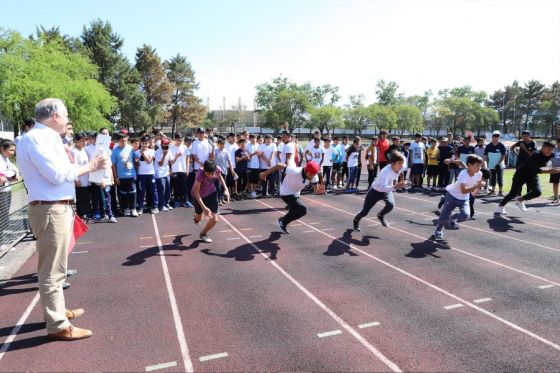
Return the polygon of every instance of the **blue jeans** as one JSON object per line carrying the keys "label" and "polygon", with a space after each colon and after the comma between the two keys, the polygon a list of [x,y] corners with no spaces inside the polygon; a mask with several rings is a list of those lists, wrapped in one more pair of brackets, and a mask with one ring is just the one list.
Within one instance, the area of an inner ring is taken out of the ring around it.
{"label": "blue jeans", "polygon": [[[358,168],[357,166],[355,167],[349,167],[348,170],[349,174],[347,184],[347,186],[354,183],[356,181],[357,171],[358,173]],[[357,187],[357,182],[356,185],[355,187]]]}
{"label": "blue jeans", "polygon": [[[465,200],[460,200],[454,197],[450,194],[446,192],[445,200],[443,205],[440,211],[440,213],[436,228],[436,231],[441,231],[450,219],[456,219],[460,222],[465,220],[470,217],[470,212],[469,199]],[[459,208],[459,212],[451,216],[452,211],[456,208]]]}
{"label": "blue jeans", "polygon": [[143,212],[144,206],[144,200],[146,193],[149,193],[152,197],[153,202],[153,206],[149,206],[149,208],[154,208],[158,206],[158,198],[156,184],[155,180],[154,175],[138,175],[138,202],[139,210]]}
{"label": "blue jeans", "polygon": [[161,210],[163,207],[169,205],[171,196],[170,177],[166,176],[161,178],[156,179],[158,208]]}

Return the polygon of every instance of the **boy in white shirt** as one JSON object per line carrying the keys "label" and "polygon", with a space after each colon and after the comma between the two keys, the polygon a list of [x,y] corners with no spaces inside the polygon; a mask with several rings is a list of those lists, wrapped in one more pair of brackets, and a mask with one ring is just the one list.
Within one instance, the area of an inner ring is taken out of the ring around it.
{"label": "boy in white shirt", "polygon": [[175,143],[169,147],[169,162],[171,166],[172,181],[171,181],[173,190],[175,207],[180,207],[181,205],[185,207],[192,207],[187,196],[187,182],[188,172],[191,161],[190,152],[188,148],[183,143],[181,133],[176,133],[174,137]]}
{"label": "boy in white shirt", "polygon": [[306,151],[307,160],[316,162],[320,167],[318,172],[319,184],[323,184],[323,170],[322,168],[324,160],[325,154],[324,149],[321,145],[321,140],[315,137],[313,140],[313,146],[309,147]]}
{"label": "boy in white shirt", "polygon": [[326,191],[330,189],[331,185],[331,175],[333,163],[333,160],[335,149],[331,147],[331,138],[325,138],[323,147],[324,155],[322,167],[323,174],[324,178],[323,178],[325,186]]}
{"label": "boy in white shirt", "polygon": [[416,188],[422,189],[422,184],[421,182],[424,171],[425,159],[425,146],[423,142],[421,142],[422,136],[419,132],[415,136],[415,141],[410,144],[409,151],[409,155],[411,168],[410,177],[412,185],[411,191],[414,192]]}
{"label": "boy in white shirt", "polygon": [[[276,157],[277,149],[276,144],[273,143],[271,134],[264,137],[264,142],[259,148],[261,152],[260,161],[260,169],[261,173],[276,165],[277,155]],[[264,180],[262,180],[262,187],[263,197],[267,197],[270,195],[274,194],[274,191],[276,183],[276,178],[279,173],[272,173]]]}
{"label": "boy in white shirt", "polygon": [[191,150],[191,155],[194,167],[194,171],[197,171],[202,168],[205,161],[209,159],[213,159],[214,153],[214,145],[211,144],[206,137],[206,132],[204,128],[201,127],[197,129],[197,139],[193,142]]}
{"label": "boy in white shirt", "polygon": [[378,218],[383,226],[388,227],[389,225],[385,217],[394,207],[394,197],[393,192],[404,187],[405,180],[398,181],[402,170],[405,159],[404,155],[397,151],[391,152],[390,162],[390,166],[383,168],[372,184],[366,196],[362,210],[353,218],[353,227],[354,231],[360,231],[359,223],[362,218],[366,216],[374,205],[380,200],[384,200],[385,206],[378,214]]}
{"label": "boy in white shirt", "polygon": [[[90,213],[89,173],[85,173],[75,181],[76,193],[76,208],[78,216],[86,220]],[[87,135],[83,133],[74,134],[75,147],[71,149],[72,156],[76,165],[80,166],[87,165],[89,161],[89,158],[84,148],[87,140]]]}
{"label": "boy in white shirt", "polygon": [[[259,145],[257,142],[257,137],[252,134],[249,137],[249,141],[247,145],[247,150],[249,153],[250,159],[248,163],[248,182],[249,196],[254,199],[257,198],[256,189],[259,182],[259,178],[260,166],[259,158],[262,153],[259,149]],[[262,137],[261,142],[262,144]]]}
{"label": "boy in white shirt", "polygon": [[164,137],[160,140],[161,147],[159,147],[155,154],[155,159],[154,164],[156,185],[158,197],[158,209],[161,211],[168,211],[173,208],[170,205],[171,192],[170,185],[170,163],[171,153],[169,152],[170,142],[168,138]]}
{"label": "boy in white shirt", "polygon": [[[236,170],[235,152],[238,150],[237,137],[235,133],[231,132],[227,136],[225,145],[225,149],[228,153],[232,164],[233,169]],[[230,192],[231,197],[235,199],[239,199],[239,196],[237,192],[237,184],[236,173],[229,173],[226,176],[226,184]]]}
{"label": "boy in white shirt", "polygon": [[152,196],[153,205],[149,206],[151,214],[155,214],[159,212],[158,207],[158,199],[155,181],[155,170],[154,166],[155,156],[155,151],[149,148],[150,136],[146,135],[141,139],[141,148],[136,152],[138,157],[137,164],[138,162],[138,182],[139,186],[138,191],[138,200],[137,202],[139,207],[138,212],[139,216],[143,213],[145,200],[144,199],[147,192]]}

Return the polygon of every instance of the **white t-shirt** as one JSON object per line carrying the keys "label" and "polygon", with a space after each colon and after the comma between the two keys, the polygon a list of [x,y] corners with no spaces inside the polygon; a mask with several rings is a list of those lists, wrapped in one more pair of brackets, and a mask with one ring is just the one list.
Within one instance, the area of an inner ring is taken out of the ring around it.
{"label": "white t-shirt", "polygon": [[230,144],[228,141],[225,145],[225,149],[229,154],[230,160],[233,168],[235,169],[236,167],[235,153],[238,148],[239,148],[237,144],[236,143]]}
{"label": "white t-shirt", "polygon": [[[155,160],[153,159],[151,163],[148,163],[140,159],[138,170],[138,175],[153,175],[155,174],[155,170],[154,165]],[[150,157],[154,157],[156,152],[152,149],[147,149],[144,153]],[[142,152],[143,151],[139,150],[135,152],[139,158],[142,156]]]}
{"label": "white t-shirt", "polygon": [[320,165],[323,159],[324,149],[323,147],[319,147],[319,148],[312,147],[312,148],[308,150],[311,152],[311,156],[308,155],[308,159],[309,159],[312,161],[314,161]]}
{"label": "white t-shirt", "polygon": [[333,164],[332,160],[335,149],[331,146],[327,147],[324,147],[323,149],[324,153],[324,157],[323,166],[332,166]]}
{"label": "white t-shirt", "polygon": [[95,144],[88,144],[90,145],[86,145],[85,148],[84,147],[86,154],[87,152],[88,160],[89,160],[93,159],[95,155],[95,151],[96,149]]}
{"label": "white t-shirt", "polygon": [[358,158],[360,154],[360,152],[356,151],[354,152],[352,152],[348,157],[348,161],[347,166],[348,168],[353,167],[357,167],[358,165]]}
{"label": "white t-shirt", "polygon": [[394,172],[390,164],[382,169],[373,183],[372,182],[371,188],[379,192],[383,192],[387,193],[395,190],[394,186],[394,182],[398,180],[400,173]]}
{"label": "white t-shirt", "polygon": [[[248,163],[248,168],[251,169],[259,169],[260,165],[259,159],[258,155],[254,154],[250,159]],[[259,144],[255,143],[255,144],[249,142],[248,144],[247,142],[247,151],[251,154],[259,150]]]}
{"label": "white t-shirt", "polygon": [[[315,146],[314,139],[311,139],[308,143],[306,147],[304,152],[309,151],[307,150],[311,151],[314,146]],[[318,145],[322,148],[324,147],[324,143],[321,139],[320,141],[320,145]]]}
{"label": "white t-shirt", "polygon": [[169,151],[169,160],[173,160],[179,152],[181,155],[171,166],[171,171],[174,173],[186,173],[186,157],[190,156],[190,152],[188,148],[183,144],[178,146],[174,144],[170,146]]}
{"label": "white t-shirt", "polygon": [[[196,155],[199,162],[204,163],[209,158],[212,151],[212,147],[206,138],[202,142],[198,139],[193,142],[191,149],[191,154]],[[201,165],[196,162],[194,164],[194,170],[197,170],[201,168]]]}
{"label": "white t-shirt", "polygon": [[264,152],[263,153],[263,157],[270,160],[271,166],[268,166],[268,165],[265,160],[261,159],[260,162],[260,168],[263,169],[268,169],[276,164],[276,155],[274,154],[277,150],[276,144],[272,143],[270,145],[262,144],[260,147],[260,151]]}
{"label": "white t-shirt", "polygon": [[472,176],[469,177],[468,170],[464,169],[459,174],[455,183],[451,184],[446,187],[447,192],[457,199],[462,200],[469,200],[470,196],[468,195],[471,193],[464,193],[466,194],[461,193],[461,189],[460,184],[465,184],[465,188],[471,188],[477,184],[482,178],[482,174],[480,171],[476,173]]}
{"label": "white t-shirt", "polygon": [[295,167],[295,154],[294,156],[295,150],[295,145],[292,141],[288,143],[282,143],[280,148],[279,146],[278,150],[280,153],[280,162],[286,164],[286,154],[292,154],[291,161]]}
{"label": "white t-shirt", "polygon": [[297,197],[299,196],[301,191],[308,183],[308,179],[303,176],[303,167],[289,166],[285,168],[285,176],[280,188],[280,195],[282,196],[293,195]]}
{"label": "white t-shirt", "polygon": [[170,169],[169,162],[171,154],[169,150],[166,155],[162,166],[159,166],[159,162],[163,159],[163,150],[164,149],[160,148],[156,151],[155,156],[154,166],[155,170],[155,178],[158,178],[157,179],[169,176],[169,171]]}
{"label": "white t-shirt", "polygon": [[415,141],[413,142],[412,142],[409,148],[409,152],[411,160],[412,160],[412,164],[424,164],[425,159],[425,147],[424,143]]}
{"label": "white t-shirt", "polygon": [[[88,155],[84,148],[80,150],[75,147],[70,151],[76,165],[81,166],[87,165],[89,161]],[[78,178],[80,182],[81,187],[87,187],[90,185],[89,180],[89,172],[84,174]]]}

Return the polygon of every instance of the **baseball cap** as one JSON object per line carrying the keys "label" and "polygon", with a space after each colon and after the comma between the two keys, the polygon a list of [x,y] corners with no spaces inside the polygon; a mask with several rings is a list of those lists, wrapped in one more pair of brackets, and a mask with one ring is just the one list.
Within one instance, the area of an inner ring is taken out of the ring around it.
{"label": "baseball cap", "polygon": [[207,132],[204,130],[206,129],[202,127],[198,127],[196,132],[199,133],[203,133]]}
{"label": "baseball cap", "polygon": [[320,167],[318,163],[314,161],[310,161],[312,162],[308,162],[305,166],[305,172],[309,174],[314,175],[318,174]]}
{"label": "baseball cap", "polygon": [[129,131],[128,133],[128,130],[124,129],[122,129],[118,132],[125,135],[128,135]]}
{"label": "baseball cap", "polygon": [[497,131],[493,131],[492,136],[500,136],[500,131],[496,130]]}
{"label": "baseball cap", "polygon": [[163,138],[161,141],[162,145],[168,145],[170,144],[170,140],[167,138]]}

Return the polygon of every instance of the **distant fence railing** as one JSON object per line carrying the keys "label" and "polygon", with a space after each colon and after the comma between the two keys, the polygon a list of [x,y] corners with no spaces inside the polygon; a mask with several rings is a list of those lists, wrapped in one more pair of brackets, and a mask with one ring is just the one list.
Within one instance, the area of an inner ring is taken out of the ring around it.
{"label": "distant fence railing", "polygon": [[23,182],[16,182],[9,185],[0,187],[0,256],[4,255],[6,251],[28,234],[30,231],[28,220],[28,200],[27,191]]}

